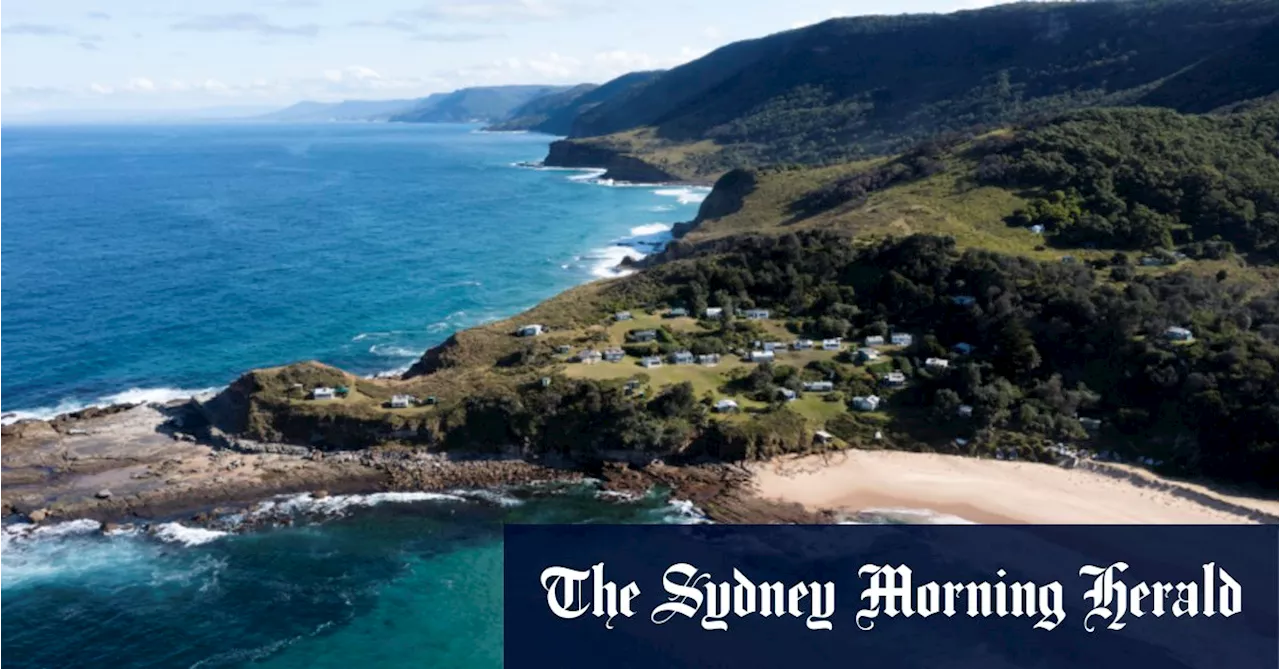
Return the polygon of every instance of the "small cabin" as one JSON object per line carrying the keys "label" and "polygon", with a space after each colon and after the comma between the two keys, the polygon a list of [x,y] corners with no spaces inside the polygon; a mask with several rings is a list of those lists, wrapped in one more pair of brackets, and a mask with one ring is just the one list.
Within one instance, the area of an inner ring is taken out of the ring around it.
{"label": "small cabin", "polygon": [[856,356],[857,361],[865,363],[879,359],[881,355],[879,351],[873,348],[864,348],[866,347],[858,349]]}
{"label": "small cabin", "polygon": [[545,388],[550,386],[552,382],[552,377],[541,377],[540,382],[541,386]]}
{"label": "small cabin", "polygon": [[969,405],[960,405],[957,410],[957,416],[964,418],[971,418],[973,415],[973,406]]}
{"label": "small cabin", "polygon": [[884,385],[893,387],[905,385],[906,381],[906,378],[903,372],[897,371],[893,371],[883,375],[881,380]]}
{"label": "small cabin", "polygon": [[670,359],[673,364],[682,365],[693,364],[695,360],[694,356],[691,352],[686,350],[687,351],[679,351],[672,353]]}
{"label": "small cabin", "polygon": [[603,357],[599,351],[592,349],[586,349],[578,354],[577,358],[580,363],[587,364],[595,364],[600,362]]}
{"label": "small cabin", "polygon": [[1101,419],[1081,417],[1079,421],[1082,427],[1089,432],[1096,432],[1101,428],[1102,424]]}
{"label": "small cabin", "polygon": [[531,337],[538,336],[544,333],[545,329],[543,325],[539,324],[531,324],[520,327],[517,331],[516,335],[523,337]]}
{"label": "small cabin", "polygon": [[956,295],[949,298],[953,305],[960,306],[973,306],[976,302],[976,297],[968,295]]}
{"label": "small cabin", "polygon": [[814,433],[814,441],[818,444],[823,445],[831,443],[834,439],[834,435],[824,430],[816,430]]}
{"label": "small cabin", "polygon": [[754,308],[752,309],[748,309],[743,312],[744,317],[749,320],[767,320],[770,316],[770,310]]}
{"label": "small cabin", "polygon": [[316,387],[311,392],[311,398],[314,400],[332,400],[336,398],[336,390],[331,387]]}
{"label": "small cabin", "polygon": [[632,320],[633,317],[630,311],[620,311],[616,313],[615,312],[614,317],[615,321],[625,321]]}
{"label": "small cabin", "polygon": [[616,348],[605,349],[603,353],[603,360],[608,362],[615,363],[620,362],[625,358],[625,353],[622,349]]}
{"label": "small cabin", "polygon": [[394,409],[407,408],[413,406],[414,399],[411,395],[403,394],[395,394],[390,397],[389,406]]}
{"label": "small cabin", "polygon": [[949,360],[940,358],[927,358],[925,362],[926,367],[933,370],[939,370],[937,371],[946,370],[949,366]]}
{"label": "small cabin", "polygon": [[822,393],[823,392],[831,392],[834,388],[833,381],[822,381],[804,382],[803,389],[808,392]]}
{"label": "small cabin", "polygon": [[697,356],[697,363],[704,366],[714,366],[718,365],[721,359],[720,354],[713,353],[709,354],[705,354]]}
{"label": "small cabin", "polygon": [[645,368],[655,368],[660,367],[664,364],[660,356],[647,356],[640,359],[640,365]]}
{"label": "small cabin", "polygon": [[682,307],[677,307],[669,310],[666,315],[667,318],[680,318],[689,316],[687,309]]}
{"label": "small cabin", "polygon": [[814,341],[810,339],[798,339],[793,342],[792,347],[795,350],[808,350],[814,348]]}
{"label": "small cabin", "polygon": [[704,310],[705,319],[719,319],[723,317],[723,308],[719,307],[709,307]]}
{"label": "small cabin", "polygon": [[1191,330],[1187,328],[1174,326],[1166,329],[1163,334],[1164,338],[1171,341],[1189,342],[1194,340],[1194,336]]}
{"label": "small cabin", "polygon": [[906,333],[896,333],[891,335],[890,340],[891,344],[897,346],[910,346],[913,342],[913,335]]}
{"label": "small cabin", "polygon": [[562,344],[555,347],[556,354],[566,354],[570,353],[572,349],[571,345],[566,344]]}
{"label": "small cabin", "polygon": [[628,338],[632,341],[637,342],[646,342],[655,341],[657,338],[657,330],[636,330],[628,334]]}
{"label": "small cabin", "polygon": [[1035,224],[1030,226],[1029,230],[1033,233],[1038,235],[1043,234],[1044,230],[1044,226],[1041,224]]}
{"label": "small cabin", "polygon": [[761,348],[766,351],[784,351],[787,349],[787,345],[783,342],[772,341],[770,342],[761,342]]}
{"label": "small cabin", "polygon": [[874,336],[868,336],[864,338],[864,345],[868,347],[879,346],[885,345],[885,338],[882,336],[876,335]]}
{"label": "small cabin", "polygon": [[775,358],[775,355],[773,351],[759,350],[750,352],[749,357],[750,361],[760,363],[769,362],[773,362]]}
{"label": "small cabin", "polygon": [[789,402],[797,399],[797,393],[793,390],[789,388],[781,387],[776,394],[784,400]]}
{"label": "small cabin", "polygon": [[731,399],[721,399],[715,403],[715,411],[719,413],[729,413],[738,411],[739,407],[738,403]]}
{"label": "small cabin", "polygon": [[843,342],[841,338],[829,338],[822,341],[822,349],[825,351],[840,351],[843,347]]}
{"label": "small cabin", "polygon": [[868,396],[857,396],[852,398],[850,402],[851,407],[856,410],[865,412],[876,411],[882,399],[875,395]]}

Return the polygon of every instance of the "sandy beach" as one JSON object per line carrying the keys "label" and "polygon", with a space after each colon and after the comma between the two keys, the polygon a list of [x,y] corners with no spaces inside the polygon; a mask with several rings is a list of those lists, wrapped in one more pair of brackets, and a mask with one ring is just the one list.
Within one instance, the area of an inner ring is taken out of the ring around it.
{"label": "sandy beach", "polygon": [[776,460],[751,466],[757,493],[763,498],[800,504],[811,510],[830,510],[847,514],[883,510],[926,510],[978,523],[1107,524],[1197,524],[1277,522],[1278,501],[1219,493],[1203,486],[1164,479],[1130,466],[1091,463],[1072,469],[1038,463],[1012,462],[934,454],[852,450],[832,455]]}

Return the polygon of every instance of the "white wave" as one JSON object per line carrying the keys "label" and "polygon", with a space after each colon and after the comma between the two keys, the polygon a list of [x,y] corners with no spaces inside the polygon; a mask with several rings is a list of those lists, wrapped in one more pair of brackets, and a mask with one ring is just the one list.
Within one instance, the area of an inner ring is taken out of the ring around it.
{"label": "white wave", "polygon": [[401,358],[415,358],[421,355],[422,351],[418,349],[409,347],[376,344],[369,347],[368,352],[373,355],[380,357]]}
{"label": "white wave", "polygon": [[667,212],[672,211],[676,209],[676,205],[654,205],[646,208],[647,211],[656,212]]}
{"label": "white wave", "polygon": [[99,536],[101,526],[97,521],[80,519],[49,525],[13,524],[3,528],[3,545],[0,549],[1,570],[0,585],[3,589],[26,584],[46,582],[91,575],[98,577],[129,579],[137,577],[139,571],[149,569],[153,548],[128,537]]}
{"label": "white wave", "polygon": [[599,490],[594,493],[597,499],[606,499],[621,502],[635,502],[644,498],[642,496],[623,491],[605,490]]}
{"label": "white wave", "polygon": [[468,501],[465,497],[456,494],[419,491],[411,492],[387,492],[367,494],[335,495],[317,498],[308,493],[276,497],[259,503],[249,514],[256,518],[297,514],[342,515],[351,507],[370,507],[385,503],[406,503],[430,501]]}
{"label": "white wave", "polygon": [[678,203],[684,205],[699,204],[706,198],[711,191],[711,188],[691,186],[683,187],[663,188],[656,189],[652,192],[656,195],[676,198]]}
{"label": "white wave", "polygon": [[701,509],[694,505],[692,501],[673,499],[668,502],[664,522],[671,524],[708,524],[712,522]]}
{"label": "white wave", "polygon": [[646,236],[670,232],[674,224],[657,222],[634,227],[630,229],[631,236]]}
{"label": "white wave", "polygon": [[411,363],[410,365],[405,365],[392,369],[385,370],[366,375],[365,378],[374,379],[391,379],[398,378],[408,371],[412,367]]}
{"label": "white wave", "polygon": [[472,498],[481,500],[505,507],[511,507],[523,505],[525,501],[497,490],[483,489],[457,490],[450,491],[450,494],[456,495],[467,498]]}
{"label": "white wave", "polygon": [[959,516],[937,512],[931,509],[909,508],[867,508],[857,512],[852,519],[846,519],[845,524],[909,524],[932,525],[964,525],[975,524],[974,522]]}
{"label": "white wave", "polygon": [[625,258],[630,257],[637,260],[647,255],[627,246],[614,245],[595,250],[583,256],[583,260],[589,262],[589,271],[592,276],[600,278],[613,278],[631,274],[633,270],[620,268],[620,265]]}
{"label": "white wave", "polygon": [[599,181],[599,177],[606,173],[606,169],[588,168],[582,168],[580,173],[566,178],[571,181]]}
{"label": "white wave", "polygon": [[153,528],[153,534],[158,538],[166,542],[182,544],[186,546],[193,546],[205,544],[216,540],[228,535],[225,531],[194,527],[188,527],[176,522],[159,524]]}
{"label": "white wave", "polygon": [[5,411],[0,423],[6,425],[22,420],[31,419],[48,420],[60,415],[71,413],[94,407],[104,407],[117,404],[139,404],[162,403],[191,398],[205,399],[219,392],[222,388],[214,387],[195,389],[187,389],[166,387],[156,388],[133,388],[120,392],[103,396],[91,401],[86,401],[68,398],[51,407]]}

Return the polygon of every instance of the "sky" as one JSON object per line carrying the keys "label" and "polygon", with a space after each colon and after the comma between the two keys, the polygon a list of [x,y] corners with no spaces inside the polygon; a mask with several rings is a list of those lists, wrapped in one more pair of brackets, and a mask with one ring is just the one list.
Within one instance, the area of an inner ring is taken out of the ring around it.
{"label": "sky", "polygon": [[473,85],[601,82],[630,71],[672,67],[696,58],[724,44],[806,25],[838,16],[952,11],[996,4],[985,0],[518,0],[114,0],[10,0],[4,4],[0,32],[0,108],[6,116],[54,110],[165,110],[219,107],[280,107],[300,100],[385,99],[411,98]]}

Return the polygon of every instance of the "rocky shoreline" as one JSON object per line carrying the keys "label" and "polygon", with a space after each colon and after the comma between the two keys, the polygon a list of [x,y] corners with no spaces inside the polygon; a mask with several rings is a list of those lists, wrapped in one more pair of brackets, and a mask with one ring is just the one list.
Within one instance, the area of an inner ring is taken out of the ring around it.
{"label": "rocky shoreline", "polygon": [[820,522],[827,516],[805,510],[800,505],[764,501],[751,493],[751,473],[742,467],[723,464],[672,466],[657,464],[534,462],[514,456],[456,456],[418,450],[384,448],[355,451],[324,452],[297,446],[246,441],[222,434],[201,422],[198,402],[192,400],[160,405],[123,405],[90,409],[45,421],[25,420],[3,427],[3,514],[6,519],[43,523],[85,519],[111,524],[183,520],[204,525],[218,517],[248,509],[266,499],[283,494],[310,493],[314,497],[345,494],[495,489],[534,483],[579,481],[588,476],[600,479],[605,490],[640,494],[658,486],[671,491],[671,497],[690,501],[715,522]]}

